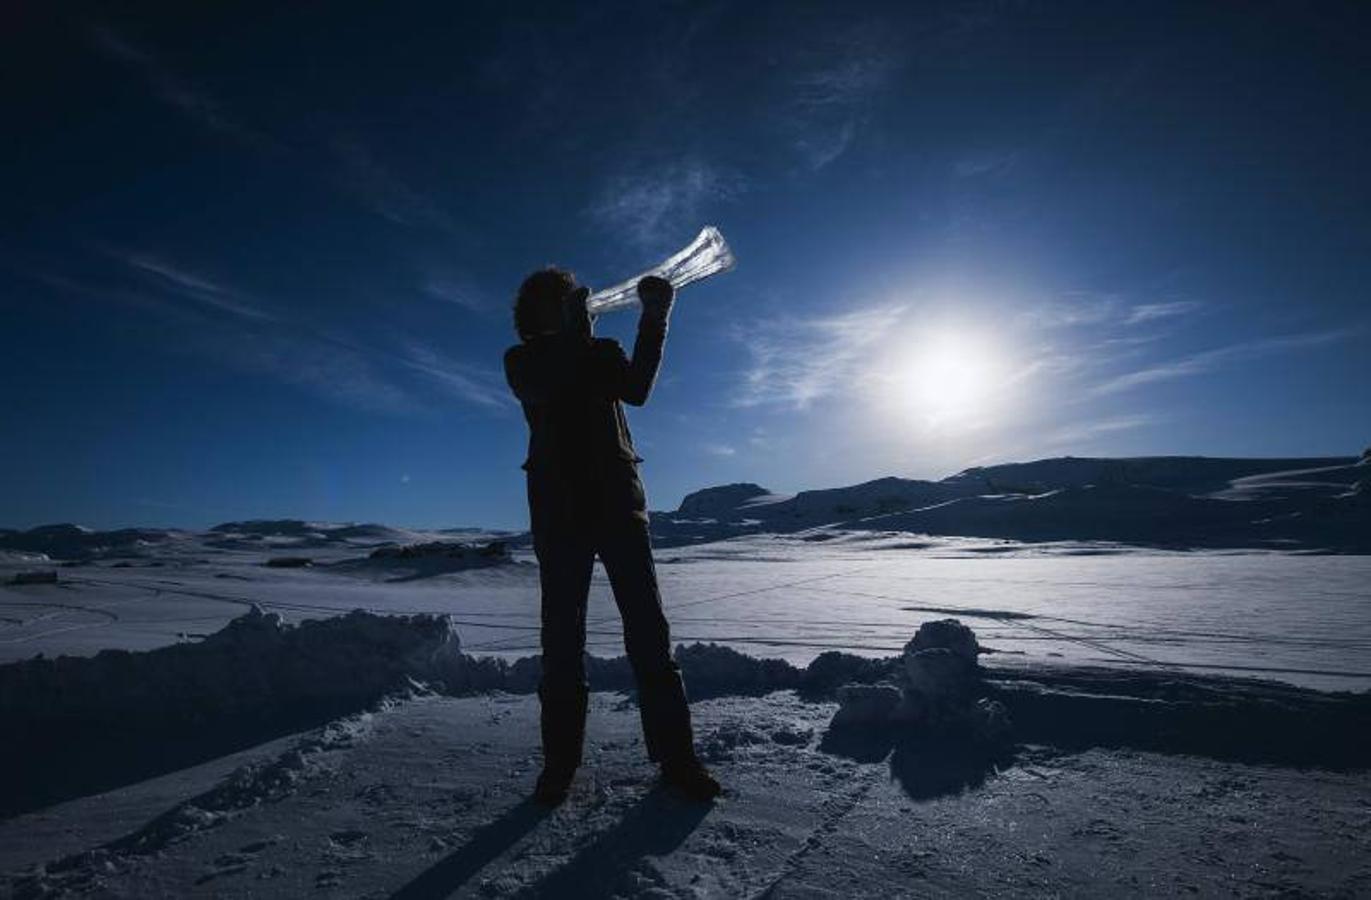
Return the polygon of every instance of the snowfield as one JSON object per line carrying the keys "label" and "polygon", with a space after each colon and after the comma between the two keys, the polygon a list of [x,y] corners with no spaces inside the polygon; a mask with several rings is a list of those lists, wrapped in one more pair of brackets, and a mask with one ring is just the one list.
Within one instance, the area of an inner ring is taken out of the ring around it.
{"label": "snowfield", "polygon": [[[954,615],[973,625],[1000,665],[1074,663],[1252,674],[1330,690],[1371,688],[1371,557],[1257,552],[1202,553],[1147,550],[1104,544],[1036,544],[825,529],[794,535],[759,535],[658,551],[658,569],[676,642],[712,641],[802,664],[828,648],[877,657],[897,652],[922,622]],[[537,651],[538,585],[532,554],[517,548],[508,564],[449,570],[367,558],[375,545],[350,542],[312,548],[222,549],[189,534],[171,539],[146,556],[45,566],[59,574],[57,585],[0,586],[0,662],[113,648],[143,650],[198,638],[219,629],[256,603],[292,622],[361,609],[390,614],[437,613],[454,616],[467,651],[515,658]],[[604,657],[623,653],[618,616],[602,572],[597,567],[589,615],[589,650]],[[302,568],[269,568],[266,561],[285,554],[310,556],[315,565]],[[34,563],[0,564],[0,575],[33,569]]]}
{"label": "snowfield", "polygon": [[[1242,549],[1194,551],[1089,540],[1020,541],[928,535],[891,524],[929,513],[881,512],[850,522],[818,522],[835,500],[829,491],[782,497],[739,486],[695,497],[656,557],[695,717],[699,750],[729,790],[714,806],[691,806],[660,789],[645,758],[618,617],[602,573],[597,571],[588,618],[593,697],[587,760],[566,807],[548,813],[527,802],[537,770],[538,571],[520,535],[278,521],[229,523],[204,532],[151,529],[93,532],[66,526],[7,533],[0,559],[0,769],[0,897],[418,897],[483,896],[732,897],[1365,895],[1371,892],[1371,556]],[[1299,495],[1343,503],[1348,465],[1285,472],[1148,463],[1135,471],[1240,498]],[[945,647],[914,664],[905,648],[920,627],[952,617],[976,630],[980,668],[963,698]],[[841,504],[890,505],[889,483],[838,491]],[[961,704],[949,713],[917,690],[947,691]],[[1056,479],[1079,465],[1006,474]],[[799,524],[760,533],[776,515]],[[977,494],[966,509],[999,502]]]}

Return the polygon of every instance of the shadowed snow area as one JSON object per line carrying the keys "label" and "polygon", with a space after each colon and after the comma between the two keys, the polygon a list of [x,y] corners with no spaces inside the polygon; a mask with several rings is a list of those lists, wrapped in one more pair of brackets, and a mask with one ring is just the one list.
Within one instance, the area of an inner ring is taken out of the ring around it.
{"label": "shadowed snow area", "polygon": [[819,744],[835,705],[782,693],[756,698],[721,698],[693,704],[701,747],[729,793],[713,806],[687,804],[659,788],[641,746],[637,710],[610,694],[593,695],[586,760],[566,805],[550,813],[527,801],[538,766],[537,701],[531,696],[419,697],[396,701],[237,759],[238,769],[203,766],[0,823],[0,885],[18,897],[64,892],[112,896],[300,897],[309,895],[420,898],[480,896],[748,897],[986,895],[1359,894],[1370,879],[1366,811],[1371,795],[1365,773],[1305,772],[1196,757],[1101,749],[1068,752],[1047,746],[1021,747],[1012,761],[977,771],[933,766],[914,751],[866,760],[824,751]]}

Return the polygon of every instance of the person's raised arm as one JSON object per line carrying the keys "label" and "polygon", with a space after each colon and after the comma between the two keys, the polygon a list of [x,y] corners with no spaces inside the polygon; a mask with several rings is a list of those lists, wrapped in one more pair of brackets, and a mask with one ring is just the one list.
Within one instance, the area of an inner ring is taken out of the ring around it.
{"label": "person's raised arm", "polygon": [[655,276],[648,276],[638,282],[638,293],[643,306],[631,360],[624,360],[620,350],[614,387],[615,397],[638,407],[646,404],[660,367],[670,311],[674,300],[675,290],[668,280]]}

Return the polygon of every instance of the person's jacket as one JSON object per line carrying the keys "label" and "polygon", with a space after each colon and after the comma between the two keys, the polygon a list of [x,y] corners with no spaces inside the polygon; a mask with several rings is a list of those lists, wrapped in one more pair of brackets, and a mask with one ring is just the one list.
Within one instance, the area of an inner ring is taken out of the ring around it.
{"label": "person's jacket", "polygon": [[626,516],[646,521],[646,499],[636,464],[641,461],[635,450],[622,403],[640,406],[649,398],[661,361],[666,332],[666,323],[645,315],[640,322],[631,360],[617,341],[566,332],[536,337],[508,349],[504,359],[507,381],[522,405],[530,431],[526,468],[534,533],[557,527],[577,527],[593,520]]}

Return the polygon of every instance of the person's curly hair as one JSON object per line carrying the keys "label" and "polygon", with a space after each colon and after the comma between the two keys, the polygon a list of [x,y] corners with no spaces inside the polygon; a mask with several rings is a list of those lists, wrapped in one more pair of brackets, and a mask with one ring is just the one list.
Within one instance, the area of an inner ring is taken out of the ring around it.
{"label": "person's curly hair", "polygon": [[551,266],[536,271],[528,276],[519,287],[514,304],[514,325],[520,339],[527,340],[548,328],[549,323],[560,323],[562,314],[561,305],[577,286],[575,277],[569,270]]}

